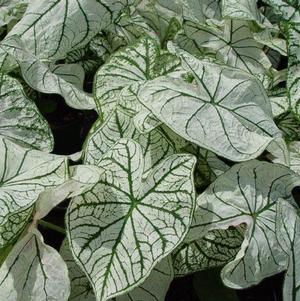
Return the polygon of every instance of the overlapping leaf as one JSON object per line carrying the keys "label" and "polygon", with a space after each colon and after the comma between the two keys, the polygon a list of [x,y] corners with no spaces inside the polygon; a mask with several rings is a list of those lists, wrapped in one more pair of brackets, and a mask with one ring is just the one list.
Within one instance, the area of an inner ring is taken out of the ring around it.
{"label": "overlapping leaf", "polygon": [[225,265],[235,257],[240,248],[243,238],[243,231],[240,229],[232,229],[228,230],[214,230],[209,232],[202,238],[193,242],[188,243],[184,243],[174,252],[173,259],[175,276],[184,276],[190,273]]}
{"label": "overlapping leaf", "polygon": [[[156,301],[158,300],[163,301],[167,292],[169,285],[173,278],[173,268],[170,256],[168,256],[156,265],[145,282],[128,293],[112,300],[120,301],[135,300],[152,301]],[[60,253],[68,266],[71,283],[71,290],[70,301],[95,301],[96,298],[93,292],[93,289],[87,277],[74,261],[73,257],[68,245],[67,240],[65,240],[61,248]]]}
{"label": "overlapping leaf", "polygon": [[[16,59],[21,69],[24,80],[34,89],[41,92],[46,93],[60,94],[70,106],[79,109],[92,109],[96,106],[93,98],[75,85],[73,84],[74,78],[71,79],[71,83],[65,80],[66,79],[66,75],[61,76],[55,68],[48,65],[30,53],[18,36],[12,36],[4,40],[0,45],[1,49]],[[67,78],[70,79],[70,67],[63,67],[68,70]],[[56,70],[59,74],[54,73]],[[79,83],[77,79],[75,83]]]}
{"label": "overlapping leaf", "polygon": [[40,113],[34,102],[27,98],[21,85],[18,81],[6,75],[1,74],[0,77],[1,84],[0,85],[0,135],[16,140],[22,143],[41,150],[48,151],[52,151],[54,140],[50,128],[46,121]]}
{"label": "overlapping leaf", "polygon": [[14,22],[21,18],[27,7],[28,1],[29,0],[1,0],[0,3],[0,27],[1,27],[10,23],[10,22]]}
{"label": "overlapping leaf", "polygon": [[195,159],[190,155],[174,155],[169,157],[158,166],[142,182],[142,177],[144,161],[141,147],[131,140],[121,139],[103,158],[99,164],[100,167],[106,170],[105,175],[91,190],[80,197],[76,197],[68,208],[66,224],[72,252],[78,264],[88,277],[93,286],[97,300],[106,300],[115,296],[125,293],[139,285],[145,280],[158,261],[168,255],[182,240],[187,232],[190,224],[194,207],[194,190],[192,176]]}
{"label": "overlapping leaf", "polygon": [[67,267],[65,263],[56,250],[44,243],[42,236],[37,230],[36,230],[25,235],[14,247],[3,264],[0,269],[0,294],[2,298],[8,301],[67,301],[70,293],[70,284]]}
{"label": "overlapping leaf", "polygon": [[273,138],[282,136],[272,119],[271,107],[263,88],[257,80],[240,70],[201,61],[183,52],[181,56],[185,68],[191,72],[197,81],[190,84],[181,79],[176,79],[165,76],[147,82],[141,86],[138,96],[140,101],[160,120],[185,139],[214,152],[219,155],[234,161],[242,161],[257,157],[266,148]]}
{"label": "overlapping leaf", "polygon": [[144,173],[149,172],[153,168],[160,164],[164,159],[176,152],[174,144],[163,131],[159,129],[155,129],[146,134],[142,134],[137,131],[134,125],[132,118],[127,114],[121,110],[117,109],[112,113],[104,123],[99,126],[97,124],[93,127],[92,132],[88,137],[85,145],[84,160],[86,164],[98,165],[105,154],[122,138],[131,138],[141,145],[145,162],[144,165]]}
{"label": "overlapping leaf", "polygon": [[[154,78],[157,76],[174,71],[175,71],[179,64],[178,59],[172,56],[173,60],[170,65],[165,63],[169,62],[161,56],[159,47],[156,41],[148,37],[143,37],[135,43],[113,54],[107,62],[97,72],[95,80],[95,95],[98,109],[104,113],[104,117],[107,117],[111,111],[115,108],[117,103],[123,104],[120,94],[123,89],[137,83]],[[133,93],[131,97],[131,101],[126,101],[126,107],[128,111],[138,112],[140,107],[140,106]],[[162,65],[164,69],[160,69]]]}
{"label": "overlapping leaf", "polygon": [[256,284],[266,277],[270,276],[284,270],[286,265],[286,257],[277,241],[275,228],[276,206],[277,201],[282,200],[293,202],[293,198],[291,192],[292,188],[299,185],[299,177],[288,168],[281,165],[274,164],[254,160],[235,165],[227,172],[222,175],[202,194],[198,198],[194,225],[192,225],[190,237],[199,237],[211,230],[216,229],[225,229],[232,225],[246,224],[247,228],[244,235],[245,237],[240,250],[234,259],[224,267],[221,274],[224,282],[227,286],[234,288],[243,288]]}
{"label": "overlapping leaf", "polygon": [[287,270],[284,283],[283,290],[283,295],[284,301],[296,301],[300,300],[300,280],[299,259],[300,241],[299,237],[300,231],[300,220],[299,211],[293,206],[286,202],[282,201],[277,204],[276,233],[279,241],[284,251],[287,255]]}
{"label": "overlapping leaf", "polygon": [[111,1],[109,8],[106,0],[91,0],[87,1],[83,0],[68,0],[64,1],[56,0],[35,0],[31,1],[25,14],[22,19],[13,29],[8,36],[18,35],[26,45],[28,50],[39,59],[51,59],[52,61],[65,58],[67,53],[72,50],[79,49],[86,45],[101,29],[103,29],[113,22],[123,7],[121,4],[127,1]]}
{"label": "overlapping leaf", "polygon": [[0,138],[0,221],[0,248],[5,246],[17,238],[25,226],[32,211],[32,206],[39,196],[41,192],[64,183],[67,178],[66,161],[64,157],[45,153],[38,151],[22,147],[6,139]]}
{"label": "overlapping leaf", "polygon": [[[254,40],[253,35],[247,22],[238,20],[224,20],[219,26],[207,25],[187,21],[184,25],[185,34],[191,41],[193,45],[191,49],[193,54],[198,55],[203,55],[203,53],[214,53],[217,59],[230,66],[239,68],[253,74],[265,73],[271,66],[270,62],[263,50],[263,46]],[[185,46],[185,50],[189,50]]]}

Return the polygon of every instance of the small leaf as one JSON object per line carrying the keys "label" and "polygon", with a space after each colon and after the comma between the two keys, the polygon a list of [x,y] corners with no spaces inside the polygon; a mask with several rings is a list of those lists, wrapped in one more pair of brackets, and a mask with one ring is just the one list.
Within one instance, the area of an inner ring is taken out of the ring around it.
{"label": "small leaf", "polygon": [[159,165],[142,182],[142,172],[144,168],[144,160],[141,147],[137,143],[127,139],[122,139],[104,156],[98,166],[106,170],[103,178],[90,191],[79,197],[73,199],[68,209],[66,222],[68,235],[71,249],[76,261],[88,277],[93,286],[97,300],[102,301],[125,293],[141,284],[148,276],[156,264],[165,257],[182,241],[188,230],[191,220],[194,207],[194,190],[192,177],[195,160],[191,155],[176,155],[170,156]]}
{"label": "small leaf", "polygon": [[56,250],[44,243],[43,238],[39,231],[34,230],[26,235],[14,246],[0,269],[0,294],[2,298],[8,301],[67,301],[70,293],[70,286],[67,268],[65,263]]}

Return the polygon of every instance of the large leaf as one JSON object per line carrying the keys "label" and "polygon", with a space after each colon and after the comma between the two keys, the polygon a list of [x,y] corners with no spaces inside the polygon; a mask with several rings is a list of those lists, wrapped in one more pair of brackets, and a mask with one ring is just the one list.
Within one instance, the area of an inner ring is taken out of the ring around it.
{"label": "large leaf", "polygon": [[300,274],[299,263],[300,237],[300,220],[299,211],[293,206],[286,202],[282,201],[277,204],[276,233],[279,241],[283,249],[286,253],[288,257],[287,264],[287,270],[284,283],[283,289],[283,293],[284,301],[300,301]]}
{"label": "large leaf", "polygon": [[185,139],[214,152],[219,155],[234,161],[242,161],[257,157],[268,145],[274,137],[281,137],[280,132],[273,121],[270,103],[260,83],[254,78],[240,70],[201,61],[183,52],[181,56],[185,68],[194,75],[196,82],[190,84],[181,79],[176,79],[165,76],[147,82],[141,86],[138,96],[140,101],[160,120]]}
{"label": "large leaf", "polygon": [[[163,301],[167,292],[170,283],[173,279],[173,270],[171,258],[168,256],[156,265],[145,282],[138,287],[130,291],[130,292],[115,299],[117,301],[130,301],[134,300],[149,301],[156,301],[158,300]],[[82,270],[78,266],[74,260],[71,250],[69,248],[67,240],[64,240],[60,252],[68,267],[71,281],[71,290],[70,301],[95,301],[96,299],[91,285],[88,279]]]}
{"label": "large leaf", "polygon": [[54,143],[52,134],[49,126],[46,121],[40,113],[34,102],[28,99],[20,83],[16,80],[6,75],[1,74],[0,77],[0,135],[10,138],[35,148],[45,151],[51,151]]}
{"label": "large leaf", "polygon": [[246,224],[247,228],[244,235],[244,240],[240,250],[234,259],[224,267],[221,274],[224,282],[227,286],[234,288],[244,288],[256,284],[266,277],[270,276],[285,269],[286,263],[286,257],[277,241],[275,228],[276,202],[282,200],[293,202],[293,198],[291,192],[292,188],[299,184],[300,178],[289,169],[281,165],[253,160],[247,162],[235,165],[227,172],[222,175],[202,194],[197,199],[197,204],[195,215],[195,222],[191,229],[190,238],[200,237],[209,231],[216,229],[225,229],[232,225]]}
{"label": "large leaf", "polygon": [[[68,75],[64,74],[63,77],[60,73],[61,68],[50,66],[40,60],[29,52],[24,44],[18,36],[10,36],[3,41],[0,45],[1,49],[16,59],[21,69],[24,80],[34,89],[44,93],[52,94],[59,94],[64,97],[66,102],[72,107],[79,109],[91,109],[95,108],[95,104],[93,98],[81,89],[77,87],[79,80],[76,80],[76,85],[74,85],[74,78],[70,79],[70,71],[73,69],[69,67],[64,67],[65,70],[68,69]],[[66,78],[72,82],[65,81]],[[58,71],[58,74],[54,73]]]}
{"label": "large leaf", "polygon": [[37,230],[33,230],[20,240],[14,247],[0,268],[0,294],[2,298],[8,301],[67,301],[70,293],[70,286],[67,267],[63,260],[55,249],[45,244],[41,235]]}
{"label": "large leaf", "polygon": [[174,268],[175,276],[184,276],[191,273],[216,267],[223,266],[233,259],[239,250],[243,239],[243,233],[242,229],[235,229],[223,230],[213,230],[209,232],[202,238],[193,242],[184,243],[180,245],[173,255]]}
{"label": "large leaf", "polygon": [[6,139],[0,138],[0,221],[0,248],[4,247],[17,237],[25,226],[32,211],[32,207],[35,202],[43,191],[62,184],[67,178],[66,161],[64,157],[45,153],[38,151],[22,147]]}
{"label": "large leaf", "polygon": [[159,164],[166,158],[176,152],[174,145],[165,133],[159,129],[155,129],[146,134],[142,134],[137,131],[131,117],[120,109],[116,109],[107,119],[104,123],[100,124],[100,126],[96,123],[86,141],[84,151],[84,163],[89,164],[98,165],[105,154],[122,138],[130,138],[139,143],[142,148],[144,160],[144,173],[146,173]]}
{"label": "large leaf", "polygon": [[97,300],[103,301],[127,292],[143,282],[157,263],[166,256],[182,241],[188,230],[191,220],[194,207],[194,190],[192,178],[195,161],[192,155],[174,155],[169,157],[158,166],[142,182],[142,174],[144,167],[144,160],[141,147],[131,140],[121,139],[103,158],[98,166],[106,170],[103,178],[88,192],[81,196],[73,199],[68,209],[66,218],[67,230],[72,252],[81,269],[85,272],[93,286]]}
{"label": "large leaf", "polygon": [[[175,71],[179,64],[177,58],[172,56],[174,63],[172,62],[166,66],[164,65],[169,61],[165,61],[170,57],[161,56],[159,47],[156,41],[149,37],[143,37],[133,44],[113,54],[110,58],[98,71],[96,75],[95,86],[95,94],[96,100],[99,110],[103,112],[105,117],[116,107],[117,102],[121,105],[123,104],[120,94],[123,89],[133,84],[154,78],[160,75]],[[133,92],[133,101],[127,101],[127,109],[137,113],[140,108],[139,102],[135,98]],[[160,70],[161,66],[163,66],[164,70]]]}
{"label": "large leaf", "polygon": [[21,21],[15,26],[9,34],[9,36],[15,35],[19,35],[31,53],[40,59],[51,59],[52,61],[65,58],[69,51],[81,48],[89,42],[93,36],[113,22],[123,7],[121,4],[127,1],[110,1],[109,6],[107,0],[67,0],[63,1],[59,0],[31,0],[27,10]]}
{"label": "large leaf", "polygon": [[194,46],[192,49],[194,49],[193,54],[203,55],[203,52],[215,53],[216,58],[230,66],[239,68],[253,74],[265,73],[267,69],[271,67],[271,63],[263,51],[263,46],[254,40],[253,35],[247,22],[238,20],[224,20],[222,25],[218,27],[216,26],[200,24],[188,21],[184,24],[185,33],[189,39],[193,42]]}

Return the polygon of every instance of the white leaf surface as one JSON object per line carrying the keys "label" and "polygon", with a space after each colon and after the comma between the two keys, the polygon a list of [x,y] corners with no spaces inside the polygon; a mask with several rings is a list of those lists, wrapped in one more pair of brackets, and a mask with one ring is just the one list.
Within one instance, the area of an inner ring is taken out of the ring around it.
{"label": "white leaf surface", "polygon": [[27,234],[15,245],[2,265],[0,269],[0,294],[2,298],[8,301],[67,301],[70,293],[70,284],[67,267],[65,263],[56,250],[44,243],[43,238],[38,230],[33,230],[33,232]]}
{"label": "white leaf surface", "polygon": [[291,193],[292,189],[300,183],[300,178],[288,168],[281,165],[253,160],[235,165],[228,171],[219,177],[215,182],[211,184],[207,190],[198,197],[194,220],[195,221],[191,228],[189,238],[199,238],[209,231],[216,229],[226,229],[230,226],[236,226],[242,224],[246,224],[247,228],[244,235],[244,240],[239,251],[234,259],[223,268],[221,275],[224,283],[229,287],[238,289],[247,287],[259,283],[262,279],[280,272],[284,270],[286,265],[286,257],[277,241],[275,228],[276,210],[276,201],[283,200],[293,202],[293,198]]}
{"label": "white leaf surface", "polygon": [[188,83],[180,79],[176,79],[165,76],[147,82],[141,85],[138,95],[139,100],[162,122],[185,139],[233,161],[242,161],[257,157],[269,144],[276,137],[282,137],[272,118],[271,106],[263,88],[257,80],[242,71],[225,66],[203,62],[184,52],[181,56],[185,68],[191,72],[195,78],[196,83]]}
{"label": "white leaf surface", "polygon": [[34,205],[41,193],[56,186],[61,185],[68,178],[67,169],[67,163],[64,157],[45,153],[35,150],[24,148],[10,141],[0,137],[0,229],[0,247],[4,247],[13,240],[18,237],[28,221]]}
{"label": "white leaf surface", "polygon": [[48,152],[52,151],[54,142],[50,128],[47,122],[40,113],[34,102],[27,97],[20,83],[15,79],[7,75],[1,74],[0,76],[1,80],[0,89],[0,135],[9,138],[26,145]]}
{"label": "white leaf surface", "polygon": [[98,166],[106,170],[105,175],[91,190],[80,197],[74,198],[68,209],[66,223],[71,249],[76,261],[88,277],[93,286],[97,299],[102,301],[128,292],[143,283],[157,263],[169,254],[182,241],[188,230],[191,220],[194,207],[194,189],[192,177],[195,160],[192,155],[174,155],[169,157],[159,165],[142,181],[142,175],[144,160],[141,147],[137,143],[127,139],[122,139],[103,158]]}

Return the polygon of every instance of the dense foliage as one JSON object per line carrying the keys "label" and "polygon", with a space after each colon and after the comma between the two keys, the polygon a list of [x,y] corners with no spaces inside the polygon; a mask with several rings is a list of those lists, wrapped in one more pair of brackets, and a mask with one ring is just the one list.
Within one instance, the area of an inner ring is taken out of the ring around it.
{"label": "dense foliage", "polygon": [[[300,5],[298,0],[114,0],[0,0],[0,213],[0,300],[13,301],[69,300],[76,301],[103,301],[113,299],[117,301],[163,301],[173,278],[220,266],[222,282],[229,288],[242,289],[257,284],[267,277],[285,271],[283,294],[284,301],[300,301],[300,212],[291,192],[300,182]],[[53,154],[55,140],[45,116],[45,110],[51,110],[51,98],[56,99],[58,94],[69,107],[83,111],[94,110],[98,117],[88,134],[80,152],[68,156]],[[67,234],[59,252],[45,243],[38,227],[55,207],[69,198],[64,230],[55,225],[49,226]],[[92,77],[93,93],[86,86]]]}

